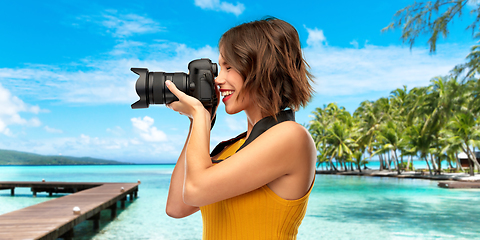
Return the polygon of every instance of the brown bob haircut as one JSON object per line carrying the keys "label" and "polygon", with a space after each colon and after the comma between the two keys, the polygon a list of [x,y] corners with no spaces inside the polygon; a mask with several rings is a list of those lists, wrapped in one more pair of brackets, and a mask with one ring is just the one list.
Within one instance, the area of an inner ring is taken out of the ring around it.
{"label": "brown bob haircut", "polygon": [[219,42],[220,53],[225,61],[239,73],[244,79],[244,84],[239,93],[239,97],[243,97],[247,91],[252,100],[260,106],[263,116],[274,116],[281,110],[289,108],[295,111],[299,110],[300,106],[305,107],[311,98],[313,91],[311,84],[313,77],[307,69],[308,65],[302,56],[302,50],[297,31],[293,26],[282,20],[274,18],[266,18],[266,19],[245,23],[232,28],[223,34]]}

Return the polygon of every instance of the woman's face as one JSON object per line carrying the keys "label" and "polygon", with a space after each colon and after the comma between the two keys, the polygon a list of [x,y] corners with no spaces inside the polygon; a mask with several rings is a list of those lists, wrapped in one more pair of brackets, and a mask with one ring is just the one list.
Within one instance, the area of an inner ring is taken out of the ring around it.
{"label": "woman's face", "polygon": [[244,80],[242,76],[232,67],[224,60],[220,53],[219,62],[220,68],[220,72],[218,76],[215,80],[215,83],[219,86],[221,95],[223,98],[222,100],[225,105],[225,109],[228,114],[234,114],[246,109],[248,106],[248,93],[244,94],[244,98],[238,98],[238,94],[243,87]]}

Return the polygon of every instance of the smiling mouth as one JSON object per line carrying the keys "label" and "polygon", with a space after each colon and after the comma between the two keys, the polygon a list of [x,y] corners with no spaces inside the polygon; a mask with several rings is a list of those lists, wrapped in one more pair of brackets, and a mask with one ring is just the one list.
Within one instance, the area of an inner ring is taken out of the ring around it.
{"label": "smiling mouth", "polygon": [[230,95],[234,93],[234,91],[222,91],[221,94],[221,96],[225,97]]}

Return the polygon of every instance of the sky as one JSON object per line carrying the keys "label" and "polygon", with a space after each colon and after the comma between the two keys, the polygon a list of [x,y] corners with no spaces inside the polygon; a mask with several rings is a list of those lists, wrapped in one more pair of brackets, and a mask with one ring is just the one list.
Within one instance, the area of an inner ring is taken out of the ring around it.
{"label": "sky", "polygon": [[[153,105],[145,109],[131,109],[130,105],[138,99],[134,86],[138,76],[129,70],[133,67],[144,67],[151,71],[186,72],[189,61],[200,58],[208,58],[218,62],[218,40],[225,31],[239,24],[271,16],[287,21],[297,29],[305,57],[315,78],[315,95],[307,107],[297,112],[296,120],[307,125],[315,108],[334,102],[352,112],[358,107],[360,102],[388,96],[392,90],[406,85],[408,89],[428,85],[433,77],[446,75],[456,65],[464,62],[471,46],[475,44],[470,31],[464,30],[473,16],[465,12],[463,18],[454,21],[448,38],[439,40],[436,54],[430,54],[425,37],[419,39],[413,48],[401,42],[399,30],[381,32],[393,19],[395,12],[413,3],[413,0],[384,1],[380,0],[308,1],[196,0],[158,1],[92,1],[64,0],[44,1],[21,0],[3,2],[0,13],[0,149],[14,150],[46,155],[60,155],[80,157],[91,157],[135,163],[174,163],[182,149],[188,132],[189,120],[162,105]],[[246,130],[246,114],[227,115],[222,102],[218,109],[217,121],[212,131],[211,147]],[[473,8],[474,1],[468,7]]]}

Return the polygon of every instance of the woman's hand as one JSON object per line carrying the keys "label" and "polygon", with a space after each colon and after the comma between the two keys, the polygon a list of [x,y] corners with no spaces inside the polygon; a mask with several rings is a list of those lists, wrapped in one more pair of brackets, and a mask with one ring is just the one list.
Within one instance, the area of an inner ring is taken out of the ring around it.
{"label": "woman's hand", "polygon": [[167,80],[165,83],[168,88],[179,100],[180,101],[175,101],[169,104],[166,104],[167,107],[183,115],[188,116],[192,120],[197,113],[207,112],[207,111],[199,100],[186,94],[178,89],[173,82]]}

